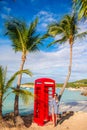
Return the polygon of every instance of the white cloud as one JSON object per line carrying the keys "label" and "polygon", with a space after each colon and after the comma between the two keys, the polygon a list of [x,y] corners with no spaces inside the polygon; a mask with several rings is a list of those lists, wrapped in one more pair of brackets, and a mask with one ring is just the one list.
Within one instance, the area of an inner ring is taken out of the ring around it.
{"label": "white cloud", "polygon": [[83,32],[87,31],[87,24],[84,20],[84,22],[80,22],[78,23],[78,27],[79,29],[80,27],[79,32]]}
{"label": "white cloud", "polygon": [[48,24],[47,23],[43,23],[40,25],[44,28],[46,28]]}
{"label": "white cloud", "polygon": [[[25,68],[26,68],[30,69],[33,73],[33,77],[28,79],[28,80],[33,81],[37,78],[42,77],[47,77],[52,78],[58,82],[64,82],[65,79],[67,74],[69,61],[69,46],[67,43],[65,46],[63,45],[58,48],[59,50],[55,52],[45,52],[41,51],[36,53],[32,53],[28,54],[26,63],[25,64]],[[72,70],[71,81],[74,81],[78,79],[87,78],[87,42],[86,40],[82,41],[80,39],[80,41],[75,44],[74,43],[73,50],[73,61]],[[5,45],[1,45],[0,48],[0,65],[6,66],[6,65],[8,66],[8,70],[11,74],[18,70],[20,66],[21,60],[21,53],[16,53],[12,50],[11,46]],[[7,41],[3,41],[4,44],[5,43]]]}
{"label": "white cloud", "polygon": [[4,9],[8,15],[9,15],[9,14],[11,10],[11,8],[4,6]]}
{"label": "white cloud", "polygon": [[2,19],[8,19],[10,16],[11,8],[10,8],[6,6],[4,6],[3,9],[2,13],[0,14]]}
{"label": "white cloud", "polygon": [[42,12],[41,10],[38,14],[39,16],[44,15],[48,15],[48,12],[42,10]]}
{"label": "white cloud", "polygon": [[1,17],[3,19],[8,19],[8,15],[7,14],[3,14],[2,12]]}
{"label": "white cloud", "polygon": [[38,13],[35,17],[38,16],[39,18],[39,22],[40,30],[43,30],[41,29],[46,30],[46,28],[48,24],[49,23],[57,21],[56,20],[56,14],[52,13],[53,12],[49,12],[42,10],[39,12]]}

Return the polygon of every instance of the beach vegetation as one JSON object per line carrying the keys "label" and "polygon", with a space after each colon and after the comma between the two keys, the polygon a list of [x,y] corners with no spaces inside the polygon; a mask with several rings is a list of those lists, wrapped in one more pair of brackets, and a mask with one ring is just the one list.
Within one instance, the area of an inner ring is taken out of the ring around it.
{"label": "beach vegetation", "polygon": [[[31,96],[33,95],[29,92],[21,90],[20,91],[16,90],[13,86],[13,83],[16,78],[19,74],[24,73],[28,75],[32,74],[31,73],[30,71],[26,69],[27,70],[23,70],[15,72],[10,78],[7,78],[7,67],[5,68],[4,69],[1,65],[0,68],[0,119],[2,119],[3,115],[2,114],[3,102],[6,100],[7,96],[8,96],[12,93],[19,93],[17,95],[21,94],[20,95],[24,98],[22,98],[25,102],[25,100],[28,101],[26,100],[28,96],[27,95]],[[8,92],[9,88],[12,88],[12,91]]]}

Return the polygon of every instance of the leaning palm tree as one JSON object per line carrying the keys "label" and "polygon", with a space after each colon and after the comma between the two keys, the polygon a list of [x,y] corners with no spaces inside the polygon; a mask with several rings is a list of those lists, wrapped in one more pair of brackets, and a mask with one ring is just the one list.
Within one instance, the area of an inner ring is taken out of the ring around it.
{"label": "leaning palm tree", "polygon": [[[38,45],[39,43],[40,45],[43,38],[39,36],[41,35],[37,34],[36,29],[38,21],[38,18],[36,18],[35,21],[31,22],[30,26],[28,27],[24,21],[17,20],[13,19],[9,21],[8,20],[5,24],[5,26],[7,30],[6,36],[7,34],[12,42],[13,51],[14,49],[16,53],[17,51],[22,52],[21,62],[20,69],[21,70],[23,70],[24,64],[26,60],[26,55],[27,57],[28,52],[34,52],[39,50]],[[18,104],[18,95],[16,95],[15,98],[15,102],[14,106],[15,112],[15,116],[18,116],[19,115]],[[17,87],[18,91],[20,88],[21,81],[22,77],[22,74],[20,74],[18,78]]]}
{"label": "leaning palm tree", "polygon": [[87,0],[74,0],[75,6],[77,7],[78,17],[79,19],[84,18],[86,18],[87,16]]}
{"label": "leaning palm tree", "polygon": [[56,43],[61,43],[59,44],[64,43],[68,41],[69,41],[70,49],[70,58],[69,62],[70,61],[68,70],[68,74],[65,81],[63,86],[59,94],[60,99],[62,95],[69,80],[71,74],[72,62],[72,50],[74,42],[77,37],[85,36],[87,33],[87,32],[86,32],[79,34],[78,33],[78,29],[76,25],[75,17],[74,15],[72,16],[67,15],[58,23],[54,23],[48,26],[48,36],[56,37],[54,36],[58,35],[62,35],[60,37],[60,39],[54,41],[47,46],[49,46]]}
{"label": "leaning palm tree", "polygon": [[[15,79],[18,75],[19,74],[23,73],[27,74],[31,76],[32,73],[28,70],[25,70],[19,71],[14,74],[13,73],[13,77],[12,75],[11,77],[8,81],[7,78],[7,67],[4,69],[1,65],[0,68],[0,118],[1,120],[3,116],[2,115],[2,109],[3,103],[7,97],[7,96],[13,92],[15,91],[13,90],[10,92],[7,91],[9,90],[7,89],[12,88],[12,84]],[[22,94],[20,95],[24,95],[25,91],[23,92],[23,91],[18,93]],[[29,95],[27,94],[31,95],[31,92],[30,94],[27,92],[26,91],[27,95]],[[15,89],[14,87],[13,89]]]}
{"label": "leaning palm tree", "polygon": [[[38,34],[37,35],[36,29],[38,21],[38,18],[36,18],[35,21],[32,22],[29,27],[27,26],[25,22],[18,20],[12,19],[14,20],[8,21],[5,23],[5,26],[7,30],[6,36],[7,34],[12,42],[12,46],[16,53],[17,52],[19,51],[22,52],[21,62],[20,69],[21,70],[23,69],[25,61],[26,61],[26,57],[29,51],[30,52],[34,52],[39,50],[38,45],[39,43],[40,45],[43,38]],[[16,95],[15,98],[15,102],[14,106],[15,112],[15,116],[18,116],[19,115],[18,104],[18,95]],[[20,89],[21,80],[22,78],[22,74],[20,74],[18,78],[17,87],[17,89]]]}

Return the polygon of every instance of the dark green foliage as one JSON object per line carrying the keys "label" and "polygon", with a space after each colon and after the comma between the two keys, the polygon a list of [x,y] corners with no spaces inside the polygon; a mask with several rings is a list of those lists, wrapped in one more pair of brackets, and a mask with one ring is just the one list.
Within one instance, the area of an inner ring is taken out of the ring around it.
{"label": "dark green foliage", "polygon": [[[74,88],[87,87],[87,79],[82,79],[84,80],[78,80],[74,82],[69,82],[66,87],[67,88],[71,88],[69,87]],[[62,83],[58,83],[57,82],[56,87],[62,87],[64,85]]]}

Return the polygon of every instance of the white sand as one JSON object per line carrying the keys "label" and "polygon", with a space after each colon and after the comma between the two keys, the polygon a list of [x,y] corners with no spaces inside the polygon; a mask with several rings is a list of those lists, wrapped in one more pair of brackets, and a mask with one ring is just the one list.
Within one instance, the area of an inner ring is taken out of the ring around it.
{"label": "white sand", "polygon": [[37,126],[37,124],[32,124],[30,128],[28,129],[31,130],[55,130],[53,129],[58,130],[87,130],[87,113],[83,112],[75,112],[77,113],[73,113],[75,114],[68,119],[66,119],[60,124],[59,124],[55,127],[53,127],[51,123],[51,126],[49,122],[47,125],[46,125],[42,127],[41,126]]}

